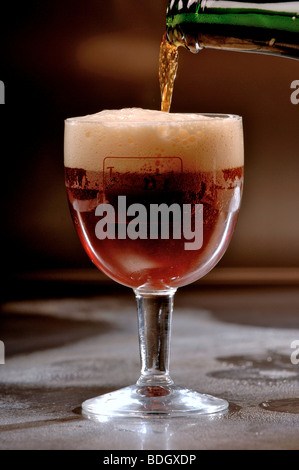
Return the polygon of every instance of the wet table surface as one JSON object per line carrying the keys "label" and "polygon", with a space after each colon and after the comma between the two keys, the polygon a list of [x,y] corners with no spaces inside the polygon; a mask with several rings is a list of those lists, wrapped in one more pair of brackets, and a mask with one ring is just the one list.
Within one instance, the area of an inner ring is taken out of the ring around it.
{"label": "wet table surface", "polygon": [[80,406],[83,400],[135,383],[139,376],[139,359],[136,306],[132,292],[128,289],[117,290],[102,288],[97,295],[95,290],[81,295],[76,285],[63,296],[34,299],[7,300],[2,304],[1,319],[1,339],[5,345],[5,364],[0,365],[0,449],[39,449],[150,450],[251,449],[299,449],[299,296],[298,287],[279,286],[257,287],[216,287],[198,286],[179,290],[176,295],[172,330],[171,353],[171,375],[176,384],[227,399],[230,405],[226,413],[187,418],[111,419],[100,423],[82,417]]}

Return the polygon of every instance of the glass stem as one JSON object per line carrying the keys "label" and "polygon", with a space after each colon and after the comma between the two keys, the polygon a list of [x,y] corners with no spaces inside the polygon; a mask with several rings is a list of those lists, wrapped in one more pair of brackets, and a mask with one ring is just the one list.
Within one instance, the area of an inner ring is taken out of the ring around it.
{"label": "glass stem", "polygon": [[146,292],[135,289],[135,293],[137,301],[138,318],[139,338],[140,355],[141,365],[141,375],[137,383],[139,385],[156,386],[171,385],[173,382],[169,375],[170,340],[174,295],[177,289],[172,289],[161,292]]}

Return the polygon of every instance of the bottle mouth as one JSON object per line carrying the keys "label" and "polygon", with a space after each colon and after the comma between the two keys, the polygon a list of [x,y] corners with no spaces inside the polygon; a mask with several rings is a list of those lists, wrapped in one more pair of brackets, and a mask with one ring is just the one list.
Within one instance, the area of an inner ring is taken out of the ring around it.
{"label": "bottle mouth", "polygon": [[175,28],[169,27],[167,28],[166,33],[167,41],[172,44],[178,47],[183,46],[193,53],[196,54],[206,46],[200,42],[198,34],[188,34],[183,32],[178,24]]}

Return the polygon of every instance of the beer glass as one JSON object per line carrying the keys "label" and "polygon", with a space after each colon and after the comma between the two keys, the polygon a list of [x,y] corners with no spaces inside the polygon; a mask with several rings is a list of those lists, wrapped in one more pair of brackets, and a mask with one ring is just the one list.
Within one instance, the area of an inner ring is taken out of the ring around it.
{"label": "beer glass", "polygon": [[92,115],[66,119],[65,124],[65,179],[69,205],[75,228],[86,252],[95,265],[113,280],[133,289],[137,300],[141,374],[136,384],[85,401],[82,405],[83,415],[100,419],[105,416],[184,416],[220,412],[229,406],[225,400],[175,385],[169,374],[169,348],[174,295],[178,287],[190,284],[207,274],[222,257],[231,239],[237,219],[241,200],[243,181],[243,138],[242,117],[232,115],[167,113],[166,112],[134,109],[108,110]]}

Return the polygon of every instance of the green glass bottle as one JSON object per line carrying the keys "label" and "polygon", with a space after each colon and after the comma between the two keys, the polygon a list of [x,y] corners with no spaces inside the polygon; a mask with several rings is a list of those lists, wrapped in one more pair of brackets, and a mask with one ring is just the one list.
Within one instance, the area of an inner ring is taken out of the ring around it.
{"label": "green glass bottle", "polygon": [[177,46],[184,46],[194,53],[203,48],[207,48],[262,53],[279,55],[299,60],[299,1],[277,1],[265,2],[257,1],[253,3],[248,1],[218,0],[170,0],[167,10],[166,25],[167,40]]}

